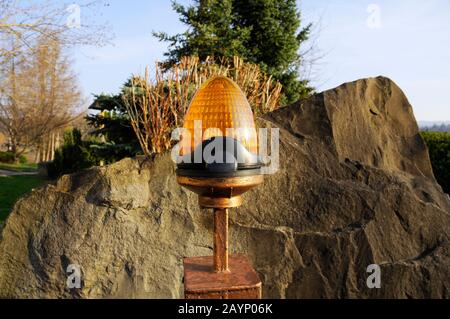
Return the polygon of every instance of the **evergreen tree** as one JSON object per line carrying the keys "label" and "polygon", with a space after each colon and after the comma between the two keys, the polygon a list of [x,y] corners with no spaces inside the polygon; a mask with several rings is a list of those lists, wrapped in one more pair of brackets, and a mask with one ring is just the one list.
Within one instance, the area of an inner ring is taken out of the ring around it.
{"label": "evergreen tree", "polygon": [[307,81],[299,81],[299,70],[301,62],[301,57],[299,53],[300,45],[309,38],[310,25],[300,30],[301,19],[294,0],[195,0],[193,5],[186,7],[174,2],[172,7],[180,16],[180,20],[188,26],[188,30],[181,34],[170,36],[165,33],[154,33],[160,40],[169,42],[169,51],[165,54],[168,58],[166,62],[168,66],[178,62],[181,57],[187,55],[197,55],[203,60],[208,56],[223,57],[240,56],[246,61],[256,63],[265,71],[283,84],[283,104],[292,103],[312,92]]}
{"label": "evergreen tree", "polygon": [[76,172],[80,170],[85,169],[98,164],[98,161],[92,153],[90,149],[90,142],[82,140],[82,135],[79,129],[73,129],[64,133],[64,144],[56,150],[54,161],[47,163],[47,173],[50,178],[56,178],[64,174],[68,174]]}
{"label": "evergreen tree", "polygon": [[92,135],[101,139],[102,141],[90,147],[94,149],[97,156],[106,160],[106,162],[112,162],[119,159],[136,155],[140,150],[136,135],[130,124],[128,115],[122,97],[125,91],[131,86],[131,82],[127,81],[119,94],[113,95],[102,94],[96,96],[94,101],[88,109],[97,111],[97,113],[88,115],[86,119],[89,125],[93,127]]}
{"label": "evergreen tree", "polygon": [[195,0],[195,5],[187,7],[172,1],[172,7],[180,16],[180,21],[187,25],[189,29],[183,33],[171,36],[164,32],[154,32],[153,34],[162,41],[169,42],[170,50],[164,55],[169,58],[166,62],[168,67],[179,61],[181,57],[185,56],[196,55],[202,60],[209,56],[220,57],[246,56],[248,52],[245,46],[246,41],[249,37],[250,32],[250,28],[242,28],[235,23],[235,18],[232,4],[233,0]]}

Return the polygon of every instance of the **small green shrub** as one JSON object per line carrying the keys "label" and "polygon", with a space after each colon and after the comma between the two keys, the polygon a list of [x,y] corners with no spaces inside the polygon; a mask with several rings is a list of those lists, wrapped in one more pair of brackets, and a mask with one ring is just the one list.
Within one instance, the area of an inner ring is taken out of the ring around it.
{"label": "small green shrub", "polygon": [[14,154],[11,152],[0,152],[0,162],[4,163],[11,164],[15,162]]}
{"label": "small green shrub", "polygon": [[450,195],[450,133],[444,132],[420,132],[425,141],[428,147],[431,162],[434,174],[438,182],[446,193]]}
{"label": "small green shrub", "polygon": [[90,147],[91,142],[82,140],[81,132],[77,129],[74,129],[64,133],[64,142],[63,146],[56,150],[54,161],[47,164],[47,173],[50,178],[56,178],[64,174],[68,174],[97,165],[99,161],[93,153]]}
{"label": "small green shrub", "polygon": [[[10,164],[14,164],[16,161],[14,154],[11,152],[0,152],[0,162],[3,163]],[[20,155],[18,158],[18,162],[21,164],[25,164],[29,161],[27,159],[24,155]]]}
{"label": "small green shrub", "polygon": [[19,158],[19,163],[22,164],[27,164],[28,160],[24,155],[20,155]]}

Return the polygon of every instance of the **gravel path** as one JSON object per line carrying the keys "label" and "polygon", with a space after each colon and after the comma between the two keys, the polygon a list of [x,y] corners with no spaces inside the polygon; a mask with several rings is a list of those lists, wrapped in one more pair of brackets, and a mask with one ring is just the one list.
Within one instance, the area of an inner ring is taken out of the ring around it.
{"label": "gravel path", "polygon": [[6,170],[1,170],[0,168],[0,177],[12,176],[16,176],[33,175],[37,175],[38,173],[37,171],[29,172],[22,172]]}

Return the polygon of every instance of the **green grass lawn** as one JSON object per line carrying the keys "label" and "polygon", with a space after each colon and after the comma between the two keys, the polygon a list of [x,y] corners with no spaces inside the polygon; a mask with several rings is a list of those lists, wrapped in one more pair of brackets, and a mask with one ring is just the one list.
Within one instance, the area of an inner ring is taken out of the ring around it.
{"label": "green grass lawn", "polygon": [[0,177],[0,222],[5,220],[9,214],[16,200],[26,193],[28,193],[32,189],[43,184],[46,181],[40,177],[36,175],[30,176],[16,176]]}
{"label": "green grass lawn", "polygon": [[36,171],[37,169],[37,164],[12,164],[0,163],[0,170],[6,170],[20,172],[29,172]]}

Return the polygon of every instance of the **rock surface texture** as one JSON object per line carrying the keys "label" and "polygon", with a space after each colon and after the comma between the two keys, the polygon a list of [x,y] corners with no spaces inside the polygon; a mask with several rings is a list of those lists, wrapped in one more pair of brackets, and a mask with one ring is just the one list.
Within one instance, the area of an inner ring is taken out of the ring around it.
{"label": "rock surface texture", "polygon": [[[280,168],[276,174],[266,177],[264,185],[244,195],[244,206],[230,211],[230,251],[248,254],[263,282],[263,296],[270,298],[450,298],[450,200],[434,179],[426,147],[419,134],[411,107],[402,91],[390,79],[379,77],[348,83],[267,115],[258,121],[260,126],[280,128]],[[183,297],[182,266],[183,256],[212,255],[212,213],[198,209],[196,196],[177,185],[175,177],[175,167],[167,154],[151,160],[127,159],[106,167],[96,168],[60,178],[56,184],[37,189],[18,202],[3,228],[0,239],[0,297],[14,297],[111,298],[115,297],[178,298]],[[68,289],[66,268],[71,264],[78,264],[81,270],[81,289]],[[381,288],[369,289],[366,283],[369,264],[379,264],[381,271]]]}

